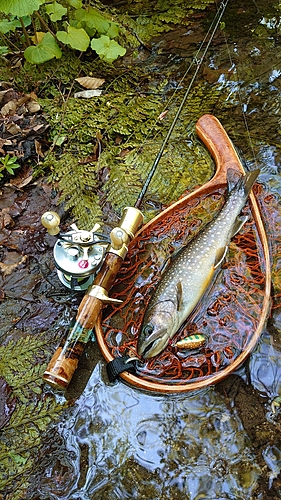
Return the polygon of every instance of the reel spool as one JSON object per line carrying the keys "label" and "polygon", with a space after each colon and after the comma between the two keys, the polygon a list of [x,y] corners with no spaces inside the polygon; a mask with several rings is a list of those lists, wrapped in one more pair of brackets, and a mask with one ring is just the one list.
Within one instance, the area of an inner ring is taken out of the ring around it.
{"label": "reel spool", "polygon": [[56,212],[45,212],[41,218],[42,225],[46,228],[49,234],[56,235],[58,239],[54,246],[53,253],[58,276],[62,284],[68,288],[75,291],[85,291],[92,283],[95,275],[103,261],[105,252],[108,242],[105,238],[96,232],[100,227],[97,223],[91,231],[79,230],[75,224],[71,225],[72,230],[62,234],[59,229],[60,218]]}

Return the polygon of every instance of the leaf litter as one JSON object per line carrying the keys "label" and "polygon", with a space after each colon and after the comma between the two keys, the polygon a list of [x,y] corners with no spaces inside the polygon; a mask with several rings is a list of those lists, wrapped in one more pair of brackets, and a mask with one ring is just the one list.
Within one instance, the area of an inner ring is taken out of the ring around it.
{"label": "leaf litter", "polygon": [[[25,94],[18,92],[12,88],[9,88],[0,92],[0,154],[7,155],[16,156],[18,162],[22,165],[26,164],[26,160],[34,160],[38,162],[43,156],[48,147],[48,142],[46,138],[46,132],[49,128],[49,124],[39,104],[35,93]],[[25,171],[20,174],[19,179],[14,184],[21,188],[32,180],[32,169],[25,168]]]}

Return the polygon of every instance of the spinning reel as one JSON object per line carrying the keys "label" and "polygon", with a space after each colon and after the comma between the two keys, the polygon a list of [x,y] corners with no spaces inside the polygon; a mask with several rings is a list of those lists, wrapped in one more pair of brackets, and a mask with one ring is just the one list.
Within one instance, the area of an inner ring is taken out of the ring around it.
{"label": "spinning reel", "polygon": [[93,281],[94,276],[102,264],[107,246],[110,242],[110,239],[97,232],[101,226],[97,223],[91,231],[79,230],[75,223],[70,225],[71,230],[65,233],[61,233],[59,228],[60,218],[56,212],[45,212],[41,218],[42,225],[46,228],[49,234],[57,236],[57,240],[54,246],[53,253],[58,276],[62,284],[74,291],[86,291]]}

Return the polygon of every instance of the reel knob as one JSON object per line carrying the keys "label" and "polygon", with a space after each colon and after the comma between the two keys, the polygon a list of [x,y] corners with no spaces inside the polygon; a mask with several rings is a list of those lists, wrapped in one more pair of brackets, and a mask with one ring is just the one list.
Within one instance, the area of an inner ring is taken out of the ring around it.
{"label": "reel knob", "polygon": [[128,244],[129,240],[128,234],[121,228],[117,227],[112,230],[110,234],[111,244],[114,250],[120,250],[123,246],[124,245]]}
{"label": "reel knob", "polygon": [[51,211],[44,213],[41,218],[41,222],[42,224],[47,230],[50,235],[56,235],[59,233],[60,229],[59,230],[60,219],[59,215],[55,212]]}
{"label": "reel knob", "polygon": [[70,247],[66,250],[68,258],[71,261],[77,261],[79,257],[79,249],[80,248],[72,246],[74,247]]}

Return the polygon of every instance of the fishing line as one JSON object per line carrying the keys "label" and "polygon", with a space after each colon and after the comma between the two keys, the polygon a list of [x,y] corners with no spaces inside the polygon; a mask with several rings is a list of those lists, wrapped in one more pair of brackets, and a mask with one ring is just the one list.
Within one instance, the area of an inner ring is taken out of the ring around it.
{"label": "fishing line", "polygon": [[239,84],[238,71],[237,65],[234,62],[232,58],[230,49],[228,41],[226,35],[225,30],[223,30],[223,35],[228,54],[229,59],[231,66],[235,68],[234,74],[235,76],[235,81],[237,85],[237,89],[238,98],[241,110],[245,128],[249,145],[251,150],[256,168],[258,168],[258,163],[254,148],[253,142],[252,141],[249,127],[244,109],[244,102],[243,104],[241,89]]}
{"label": "fishing line", "polygon": [[[163,153],[168,141],[169,141],[170,137],[188,96],[195,80],[201,67],[214,36],[217,30],[224,12],[229,0],[225,0],[227,1],[221,3],[214,19],[215,25],[201,57],[197,63],[195,71],[187,88],[183,98],[174,118],[172,123],[167,133],[160,149],[157,155],[151,168],[141,191],[136,201],[135,206],[137,208],[139,208],[147,191],[149,185],[155,172]],[[189,67],[191,68],[194,63],[194,59]],[[208,34],[207,34],[204,40],[205,41]],[[200,52],[198,50],[197,54]],[[217,20],[215,21],[216,16]],[[209,34],[210,28],[208,32]]]}
{"label": "fishing line", "polygon": [[[200,61],[199,69],[198,67],[197,72],[193,77],[193,80],[190,86],[192,86],[211,42],[213,39],[222,15],[225,9],[229,0],[226,0],[224,7],[223,4],[224,2],[217,7],[217,11],[208,29],[208,30],[200,44],[200,45],[197,51],[185,72],[181,78],[174,91],[159,114],[158,118],[156,118],[154,122],[150,127],[141,145],[137,149],[134,160],[139,153],[141,149],[145,144],[149,136],[157,124],[162,113],[166,111],[174,100],[176,95],[178,91],[182,89],[182,84],[191,70],[196,63],[197,67]],[[202,50],[210,34],[211,36],[208,47],[201,57],[199,57]],[[133,135],[133,132],[127,139],[124,144],[124,148],[127,145]],[[160,131],[155,133],[153,137],[154,141]],[[223,12],[220,14],[220,6],[222,6]],[[154,93],[151,95],[163,95],[160,93]],[[219,15],[220,19],[218,20]]]}
{"label": "fishing line", "polygon": [[[226,8],[228,4],[229,0],[226,0],[221,2],[205,36],[191,62],[170,98],[163,109],[163,112],[170,105],[180,88],[182,83],[194,65],[196,65],[195,71],[187,88],[181,102],[168,131],[163,141],[159,151],[154,161],[136,201],[134,207],[139,208],[147,191],[149,185],[155,172],[161,158],[181,112],[185,104],[192,87],[212,42]],[[141,149],[145,144],[151,132],[156,126],[158,119],[156,119],[153,125],[149,129],[143,142],[137,149],[134,157],[132,161],[135,161]],[[128,138],[123,147],[125,147],[130,138]],[[152,139],[156,139],[157,131]],[[206,42],[206,44],[204,51],[203,48]],[[201,57],[200,55],[203,49]]]}

